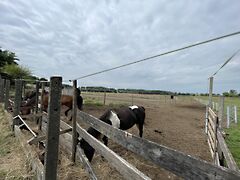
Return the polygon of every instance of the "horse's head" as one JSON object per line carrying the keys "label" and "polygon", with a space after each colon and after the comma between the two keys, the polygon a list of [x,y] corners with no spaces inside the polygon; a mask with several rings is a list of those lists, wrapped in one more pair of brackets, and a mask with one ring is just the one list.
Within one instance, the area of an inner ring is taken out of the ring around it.
{"label": "horse's head", "polygon": [[24,99],[25,100],[31,99],[32,98],[36,96],[36,92],[37,91],[34,90],[26,92]]}
{"label": "horse's head", "polygon": [[87,142],[83,139],[81,139],[80,142],[80,147],[83,149],[84,153],[88,159],[89,161],[90,162],[91,162],[94,155],[95,149],[91,146],[90,146],[88,142]]}
{"label": "horse's head", "polygon": [[[95,150],[91,145],[90,146],[88,142],[83,139],[81,139],[80,142],[80,146],[83,150],[86,156],[91,163],[91,161],[94,155],[95,151]],[[100,139],[101,135],[101,133],[93,128],[91,127],[89,128],[88,128],[87,132],[97,139]]]}

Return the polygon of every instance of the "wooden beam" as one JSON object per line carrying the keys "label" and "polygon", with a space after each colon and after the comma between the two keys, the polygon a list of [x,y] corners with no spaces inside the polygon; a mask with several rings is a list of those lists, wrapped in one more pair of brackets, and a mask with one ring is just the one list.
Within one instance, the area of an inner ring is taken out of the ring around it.
{"label": "wooden beam", "polygon": [[87,131],[82,128],[77,124],[77,131],[82,138],[84,139],[104,157],[112,166],[116,168],[116,170],[120,173],[127,179],[137,180],[142,179],[149,180],[150,178],[134,167],[125,160],[119,156],[118,155],[96,139],[94,137],[87,133]]}
{"label": "wooden beam", "polygon": [[47,126],[47,132],[46,149],[46,153],[44,163],[45,161],[44,168],[44,176],[45,180],[56,180],[57,178],[57,166],[58,162],[59,138],[60,120],[61,102],[61,100],[62,78],[60,77],[51,77],[50,80],[50,84],[49,105],[48,121]]}
{"label": "wooden beam", "polygon": [[75,162],[76,151],[77,139],[76,124],[77,107],[77,80],[74,80],[73,83],[73,102],[72,107],[73,105],[72,110],[72,136],[73,140],[72,138],[72,156],[71,158],[72,162]]}
{"label": "wooden beam", "polygon": [[212,107],[212,100],[213,86],[213,77],[210,77],[209,80],[209,107],[213,108]]}
{"label": "wooden beam", "polygon": [[[35,137],[31,138],[28,142],[28,144],[33,145],[31,144],[36,144],[40,141],[46,140],[46,135],[43,136],[37,137]],[[72,130],[72,128],[68,128],[70,129],[61,130],[59,133],[59,135],[61,135],[65,133],[71,132]]]}
{"label": "wooden beam", "polygon": [[237,165],[236,162],[235,162],[233,157],[227,146],[227,144],[226,144],[221,132],[220,133],[219,129],[217,133],[218,141],[220,148],[224,155],[224,157],[226,161],[228,167],[233,170],[237,171],[239,170]]}
{"label": "wooden beam", "polygon": [[[38,109],[39,95],[39,90],[40,82],[38,81],[36,81],[36,95],[35,99],[36,97],[35,101],[35,105],[34,114],[37,114],[38,113]],[[38,117],[36,116],[35,115],[34,120],[36,123],[40,123],[38,121]]]}
{"label": "wooden beam", "polygon": [[38,118],[42,116],[42,113],[38,113],[36,114],[22,115],[20,116],[23,118],[29,119],[30,118],[36,118],[34,117]]}
{"label": "wooden beam", "polygon": [[111,126],[101,121],[94,117],[83,112],[78,111],[78,114],[82,120],[90,125],[96,129],[103,134],[110,138],[117,143],[150,161],[176,174],[177,175],[186,179],[240,179],[240,173],[226,168],[220,167],[213,165],[208,162],[195,158],[191,156],[170,148],[155,143],[142,138],[137,137],[129,133],[122,131]]}
{"label": "wooden beam", "polygon": [[[95,173],[90,164],[88,160],[85,156],[85,154],[80,154],[82,153],[78,151],[81,149],[77,146],[76,156],[78,157],[83,164],[84,167],[86,171],[89,175],[92,180],[97,179]],[[67,134],[64,134],[59,137],[60,141],[60,146],[70,157],[72,152],[72,150],[71,152],[72,142],[72,137],[69,133],[65,133]],[[60,121],[60,125],[61,129],[71,128],[71,126],[66,123],[62,121]],[[43,132],[47,131],[46,130],[46,125],[45,121],[43,121],[42,128]],[[43,119],[45,119],[47,118],[45,114],[43,117]],[[84,156],[81,156],[82,155]]]}
{"label": "wooden beam", "polygon": [[20,114],[20,107],[22,99],[22,80],[17,79],[16,81],[15,79],[15,92],[14,107],[13,116],[16,116]]}
{"label": "wooden beam", "polygon": [[14,129],[15,136],[16,136],[20,143],[23,149],[28,161],[31,165],[33,171],[36,172],[38,180],[43,180],[43,172],[44,168],[42,163],[40,162],[39,158],[36,158],[37,155],[34,152],[29,144],[26,143],[26,140],[20,129],[16,126]]}
{"label": "wooden beam", "polygon": [[31,129],[28,125],[22,118],[19,114],[18,116],[16,116],[12,119],[19,119],[21,122],[22,120],[22,122],[27,129],[31,132],[34,137],[37,137],[36,133]]}
{"label": "wooden beam", "polygon": [[77,147],[76,155],[78,156],[83,166],[88,173],[90,177],[90,179],[95,180],[97,180],[98,179],[95,172],[94,173],[94,169],[92,168],[90,163],[84,153],[80,147]]}
{"label": "wooden beam", "polygon": [[5,110],[8,110],[9,104],[9,99],[10,85],[10,80],[6,80],[5,87],[5,102],[4,106]]}

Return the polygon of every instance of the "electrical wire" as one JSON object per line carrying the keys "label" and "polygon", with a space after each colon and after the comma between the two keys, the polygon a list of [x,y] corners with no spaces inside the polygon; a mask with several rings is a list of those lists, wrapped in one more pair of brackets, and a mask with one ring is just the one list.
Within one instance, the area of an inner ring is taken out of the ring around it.
{"label": "electrical wire", "polygon": [[196,43],[192,44],[176,49],[172,50],[159,54],[142,59],[128,63],[111,68],[100,71],[93,73],[78,77],[74,79],[68,81],[72,81],[81,79],[96,75],[110,71],[124,67],[138,63],[146,61],[162,56],[176,52],[191,48],[197,46],[205,44],[222,39],[233,36],[238,35],[240,34],[240,31],[238,31],[233,33],[232,33],[218,37],[213,38],[211,39]]}

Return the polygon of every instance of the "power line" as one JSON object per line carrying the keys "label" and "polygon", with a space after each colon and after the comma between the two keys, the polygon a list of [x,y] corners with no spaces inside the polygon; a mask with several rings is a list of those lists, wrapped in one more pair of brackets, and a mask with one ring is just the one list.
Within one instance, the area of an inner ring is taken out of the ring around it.
{"label": "power line", "polygon": [[142,59],[128,63],[111,68],[100,71],[86,75],[70,80],[69,81],[77,80],[92,76],[106,72],[110,71],[124,67],[138,63],[145,61],[162,56],[176,52],[191,48],[197,46],[204,44],[205,44],[218,40],[233,36],[240,34],[240,31],[236,32],[229,34],[214,38],[200,42],[183,47],[173,50],[168,51],[157,55],[152,56]]}
{"label": "power line", "polygon": [[211,77],[215,76],[220,70],[221,69],[226,65],[239,53],[240,49],[236,51],[231,57],[227,59],[221,67],[214,73]]}

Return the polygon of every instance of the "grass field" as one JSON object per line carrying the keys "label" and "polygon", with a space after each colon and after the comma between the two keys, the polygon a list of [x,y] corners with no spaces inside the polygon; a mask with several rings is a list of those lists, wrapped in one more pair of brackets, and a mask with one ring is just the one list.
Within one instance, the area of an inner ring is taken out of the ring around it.
{"label": "grass field", "polygon": [[[230,125],[230,128],[225,128],[224,130],[228,135],[226,139],[226,142],[237,164],[240,169],[240,97],[225,97],[224,103],[224,107],[225,115],[227,110],[226,111],[227,106],[233,106],[233,105],[237,106],[237,114],[238,124],[233,123],[233,121]],[[219,97],[213,97],[213,102],[218,103],[219,101]],[[197,97],[204,100],[208,100],[208,97],[199,97],[199,96]]]}

